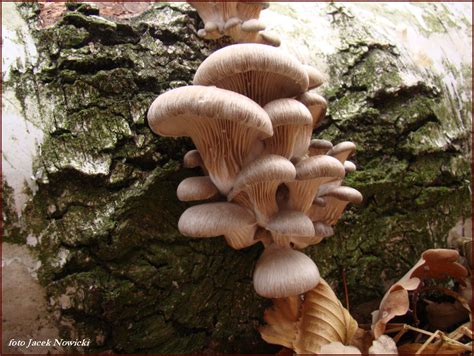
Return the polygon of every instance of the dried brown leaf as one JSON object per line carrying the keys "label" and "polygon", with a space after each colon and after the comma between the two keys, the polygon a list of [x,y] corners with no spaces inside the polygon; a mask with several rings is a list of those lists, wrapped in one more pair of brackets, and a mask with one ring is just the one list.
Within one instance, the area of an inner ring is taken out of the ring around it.
{"label": "dried brown leaf", "polygon": [[430,278],[439,279],[444,278],[449,276],[457,280],[459,283],[464,284],[464,280],[467,275],[467,271],[463,266],[456,262],[459,257],[459,253],[455,250],[443,249],[431,249],[424,252],[421,259],[396,283],[389,289],[382,300],[378,311],[374,311],[372,327],[375,338],[377,338],[384,333],[387,323],[396,316],[405,315],[409,308],[408,291],[415,290],[419,287],[421,280]]}
{"label": "dried brown leaf", "polygon": [[298,297],[275,299],[272,307],[266,310],[264,317],[267,324],[259,330],[263,339],[269,343],[278,344],[292,349],[298,353],[318,353],[322,345],[338,342],[348,345],[358,329],[357,323],[339,301],[334,293],[325,281],[321,281],[315,288],[304,295],[304,302]]}

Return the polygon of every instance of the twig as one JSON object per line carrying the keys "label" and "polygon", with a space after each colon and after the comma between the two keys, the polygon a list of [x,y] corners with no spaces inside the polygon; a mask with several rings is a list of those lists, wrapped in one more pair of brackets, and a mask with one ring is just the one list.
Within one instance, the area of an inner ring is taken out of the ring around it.
{"label": "twig", "polygon": [[343,267],[341,267],[341,271],[343,284],[345,297],[346,308],[349,312],[350,310],[349,300],[348,289],[346,279],[346,275]]}

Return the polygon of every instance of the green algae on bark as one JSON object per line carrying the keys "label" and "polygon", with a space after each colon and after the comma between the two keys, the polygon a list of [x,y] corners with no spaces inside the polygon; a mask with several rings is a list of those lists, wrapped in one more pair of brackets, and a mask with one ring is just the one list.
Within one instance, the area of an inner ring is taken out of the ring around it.
{"label": "green algae on bark", "polygon": [[[160,3],[132,21],[115,21],[98,18],[96,10],[84,4],[68,4],[69,10],[58,24],[48,29],[34,30],[40,57],[38,68],[17,75],[15,87],[20,101],[30,92],[35,92],[42,112],[45,135],[40,157],[35,163],[38,191],[24,212],[22,229],[11,233],[21,242],[30,234],[39,238],[35,248],[42,263],[38,276],[46,288],[51,305],[61,322],[63,336],[77,335],[92,338],[92,345],[84,352],[159,353],[221,352],[226,353],[270,353],[276,349],[261,340],[257,330],[267,301],[255,295],[251,282],[253,266],[261,251],[260,245],[239,251],[231,250],[222,239],[188,239],[179,234],[176,223],[187,205],[176,200],[176,187],[184,177],[201,174],[198,170],[182,169],[179,162],[192,145],[189,139],[172,139],[154,136],[146,124],[146,110],[157,95],[169,89],[189,84],[197,67],[213,48],[196,37],[198,17],[187,5]],[[361,206],[350,208],[336,227],[336,235],[309,250],[327,280],[341,288],[341,269],[346,272],[352,305],[382,295],[386,283],[398,278],[414,263],[423,249],[446,245],[447,232],[461,216],[469,214],[469,147],[468,136],[451,121],[453,107],[446,104],[446,89],[438,82],[406,82],[402,74],[407,71],[396,47],[389,43],[372,39],[347,12],[336,9],[328,16],[334,17],[334,27],[347,31],[346,40],[329,59],[331,82],[325,87],[330,109],[325,122],[315,133],[315,137],[332,139],[333,143],[352,139],[358,146],[354,160],[360,169],[346,177],[346,183],[364,193],[365,201]],[[22,4],[22,11],[33,29],[37,13],[35,4]],[[452,136],[439,146],[439,131],[451,127]]]}

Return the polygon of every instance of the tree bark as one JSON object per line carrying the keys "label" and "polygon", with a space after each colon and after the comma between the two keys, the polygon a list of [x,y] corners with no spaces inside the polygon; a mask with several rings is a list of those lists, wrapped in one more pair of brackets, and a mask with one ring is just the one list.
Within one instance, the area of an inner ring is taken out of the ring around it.
{"label": "tree bark", "polygon": [[[13,71],[3,90],[13,90],[26,120],[42,131],[41,151],[33,161],[34,189],[20,217],[14,210],[15,192],[5,180],[3,190],[5,241],[30,245],[41,261],[39,277],[46,289],[50,306],[60,321],[62,335],[92,338],[92,346],[83,352],[111,351],[125,353],[189,353],[194,352],[269,353],[279,349],[263,342],[257,330],[269,301],[255,295],[251,282],[252,269],[263,247],[257,245],[238,252],[228,247],[222,238],[190,239],[179,235],[177,221],[187,205],[176,200],[176,187],[183,178],[200,174],[199,170],[183,169],[180,163],[185,152],[193,147],[191,140],[163,138],[153,135],[146,122],[146,111],[156,96],[171,88],[190,84],[199,63],[224,42],[205,43],[195,35],[202,23],[187,4],[159,4],[131,20],[105,20],[89,5],[71,4],[61,20],[48,29],[37,28],[38,8],[35,4],[16,5],[32,33],[38,56],[36,63],[26,63],[23,71]],[[447,231],[463,216],[470,216],[470,88],[465,88],[460,75],[470,78],[470,66],[459,69],[446,65],[445,74],[453,75],[458,86],[452,89],[434,69],[412,61],[413,57],[396,43],[387,41],[353,12],[357,8],[320,4],[317,8],[332,34],[338,32],[339,43],[328,54],[318,54],[310,45],[307,60],[322,60],[331,79],[322,90],[330,109],[322,125],[314,133],[314,137],[329,139],[335,144],[349,139],[358,145],[355,161],[359,170],[347,176],[345,183],[363,192],[364,204],[349,209],[336,227],[336,235],[305,251],[313,257],[322,273],[342,298],[343,292],[342,274],[347,280],[350,302],[355,305],[381,296],[387,284],[401,276],[427,248],[446,246]],[[272,3],[274,14],[295,19],[302,15]],[[436,19],[444,26],[452,26],[447,19]],[[281,36],[297,36],[288,30]],[[427,33],[439,33],[430,27]],[[308,28],[317,24],[304,22]]]}

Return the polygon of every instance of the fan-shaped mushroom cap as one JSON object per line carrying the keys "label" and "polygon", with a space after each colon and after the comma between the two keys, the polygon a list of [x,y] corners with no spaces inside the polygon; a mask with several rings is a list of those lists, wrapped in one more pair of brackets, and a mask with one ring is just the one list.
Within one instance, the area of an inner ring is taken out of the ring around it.
{"label": "fan-shaped mushroom cap", "polygon": [[260,32],[258,36],[257,35],[257,39],[256,43],[260,43],[273,46],[275,47],[279,47],[281,43],[280,39],[275,33],[266,31],[264,32]]}
{"label": "fan-shaped mushroom cap", "polygon": [[310,208],[321,184],[343,178],[345,174],[343,164],[333,157],[324,155],[318,155],[307,158],[296,164],[296,180],[285,184],[289,187],[289,194],[288,205],[290,209],[305,212]]}
{"label": "fan-shaped mushroom cap", "polygon": [[316,88],[323,84],[325,80],[324,75],[318,70],[316,68],[309,65],[304,65],[308,75],[309,80],[309,84],[308,89],[309,90]]}
{"label": "fan-shaped mushroom cap", "polygon": [[254,215],[247,209],[232,203],[221,202],[217,203],[209,203],[193,206],[184,211],[179,220],[178,225],[178,229],[183,235],[191,237],[214,237],[224,235],[227,242],[232,248],[237,249],[245,248],[257,242],[254,237],[257,227],[256,221]]}
{"label": "fan-shaped mushroom cap", "polygon": [[269,46],[251,43],[253,44],[238,44],[225,47],[211,54],[199,67],[194,78],[194,85],[214,86],[242,94],[250,98],[262,106],[275,99],[291,97],[299,95],[306,91],[308,86],[308,77],[305,69],[301,63],[283,51]]}
{"label": "fan-shaped mushroom cap", "polygon": [[344,166],[346,173],[350,173],[356,171],[357,167],[356,166],[352,161],[346,161],[348,160],[344,161]]}
{"label": "fan-shaped mushroom cap", "polygon": [[363,199],[362,194],[353,188],[344,186],[337,186],[325,193],[323,197],[326,202],[326,206],[324,207],[313,205],[309,211],[308,215],[312,221],[316,221],[331,225],[335,225],[343,212],[348,203],[360,204]]}
{"label": "fan-shaped mushroom cap", "polygon": [[189,201],[204,200],[209,199],[215,197],[219,195],[219,191],[215,185],[212,182],[208,176],[202,176],[198,177],[190,177],[185,179],[178,185],[177,192],[177,196],[180,201]]}
{"label": "fan-shaped mushroom cap", "polygon": [[[273,136],[264,140],[267,153],[271,153],[283,156],[290,159],[294,156],[300,156],[304,155],[311,139],[312,127],[312,116],[308,109],[301,103],[293,99],[286,98],[272,101],[263,108],[269,115],[274,131]],[[298,146],[304,146],[303,153]],[[299,151],[295,150],[296,147]]]}
{"label": "fan-shaped mushroom cap", "polygon": [[326,224],[320,222],[316,222],[313,224],[315,232],[313,236],[305,238],[295,239],[293,242],[295,248],[300,249],[306,248],[308,246],[317,244],[323,240],[326,237],[332,236],[335,233],[332,227]]}
{"label": "fan-shaped mushroom cap", "polygon": [[211,179],[224,196],[229,192],[238,173],[249,155],[253,153],[254,148],[261,140],[272,135],[273,131],[269,117],[263,109],[253,101],[242,95],[214,87],[188,86],[174,89],[159,96],[152,104],[148,112],[148,121],[150,126],[155,133],[165,136],[190,136],[201,156],[205,166],[208,170]]}
{"label": "fan-shaped mushroom cap", "polygon": [[284,298],[298,295],[304,293],[313,288],[319,283],[320,277],[318,269],[313,261],[303,253],[287,247],[280,247],[273,244],[264,250],[256,265],[253,277],[253,281],[255,290],[258,295],[268,298]]}
{"label": "fan-shaped mushroom cap", "polygon": [[313,121],[313,128],[316,128],[320,122],[324,117],[326,113],[327,107],[327,102],[323,97],[316,93],[307,92],[295,98],[304,104],[308,108],[312,115]]}
{"label": "fan-shaped mushroom cap", "polygon": [[327,153],[333,146],[331,142],[327,140],[321,139],[314,139],[310,141],[309,150],[309,155],[312,156],[319,155],[323,155]]}
{"label": "fan-shaped mushroom cap", "polygon": [[[266,226],[269,218],[278,211],[276,199],[276,192],[279,185],[283,182],[294,180],[296,173],[295,168],[291,162],[283,157],[276,155],[264,155],[243,168],[234,183],[234,187],[228,196],[228,200],[232,200],[236,195],[242,192],[246,193],[251,204],[251,208],[254,212],[260,226]],[[248,202],[243,205],[248,207]]]}
{"label": "fan-shaped mushroom cap", "polygon": [[349,141],[345,141],[340,143],[335,146],[330,150],[327,153],[327,155],[332,156],[336,158],[342,163],[343,163],[352,155],[356,148],[355,144]]}
{"label": "fan-shaped mushroom cap", "polygon": [[274,243],[280,246],[284,246],[288,247],[291,243],[298,244],[298,239],[312,238],[315,234],[314,227],[312,221],[303,213],[299,211],[287,210],[283,210],[272,217],[266,228],[267,230],[271,232]]}

